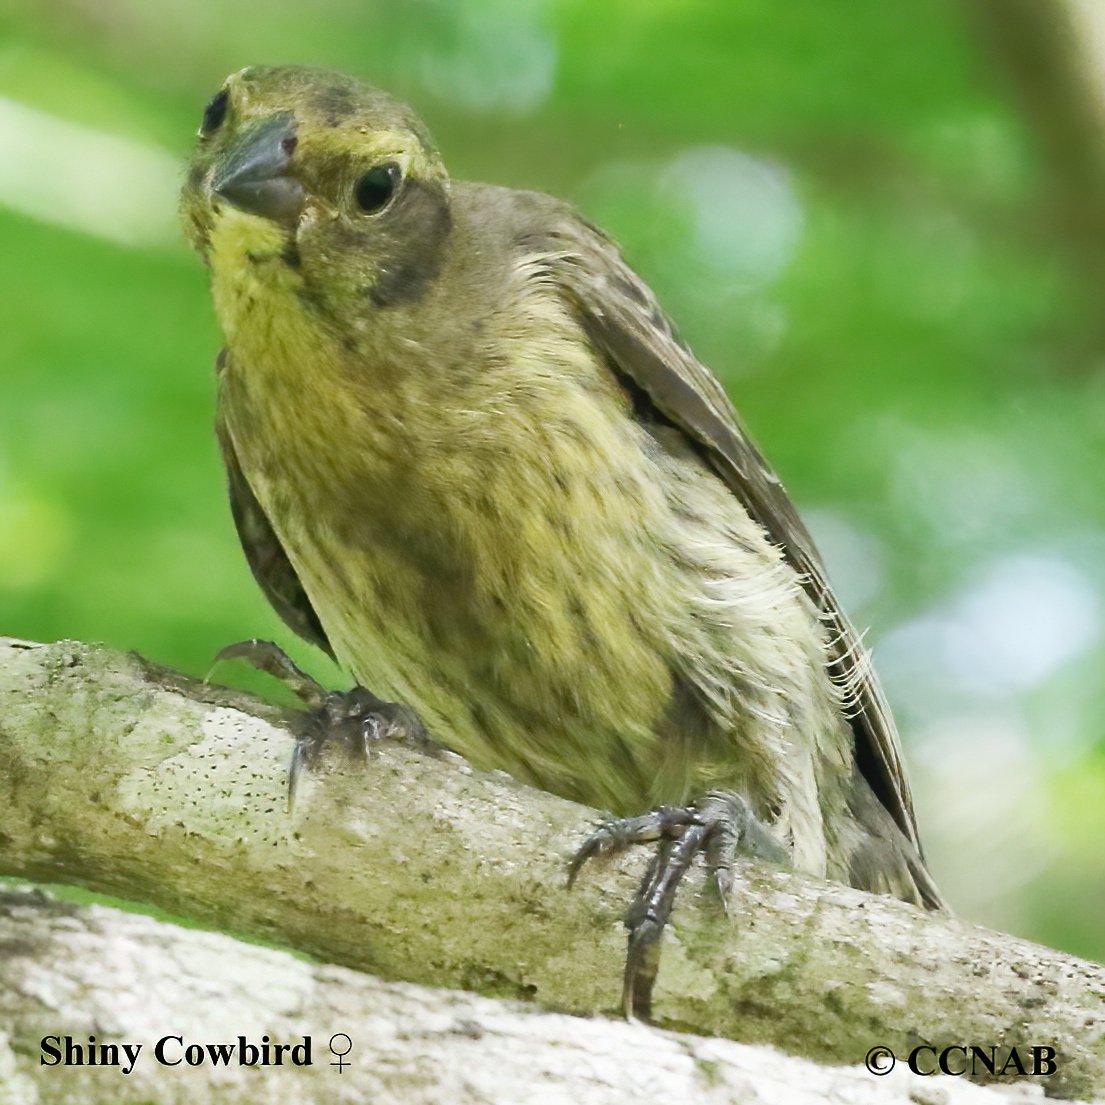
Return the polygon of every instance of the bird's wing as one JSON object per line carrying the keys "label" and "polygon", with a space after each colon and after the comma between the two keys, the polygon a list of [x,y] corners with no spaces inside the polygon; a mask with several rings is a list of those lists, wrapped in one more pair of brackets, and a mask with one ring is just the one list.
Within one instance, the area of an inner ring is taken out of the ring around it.
{"label": "bird's wing", "polygon": [[623,261],[616,247],[603,233],[568,210],[560,209],[543,233],[525,243],[546,257],[546,277],[570,303],[587,334],[601,350],[621,381],[698,444],[716,471],[797,571],[804,587],[822,614],[831,638],[830,675],[845,691],[850,723],[855,733],[857,763],[866,780],[919,853],[920,847],[909,784],[904,771],[899,737],[887,704],[870,667],[858,634],[839,606],[814,543],[781,484],[743,428],[722,385],[677,336],[650,289]]}
{"label": "bird's wing", "polygon": [[[286,553],[240,467],[229,432],[220,417],[216,419],[216,432],[228,478],[228,490],[232,515],[243,550],[253,575],[269,602],[284,622],[297,634],[333,657],[333,652],[316,613]],[[220,361],[226,354],[225,349],[220,355]]]}

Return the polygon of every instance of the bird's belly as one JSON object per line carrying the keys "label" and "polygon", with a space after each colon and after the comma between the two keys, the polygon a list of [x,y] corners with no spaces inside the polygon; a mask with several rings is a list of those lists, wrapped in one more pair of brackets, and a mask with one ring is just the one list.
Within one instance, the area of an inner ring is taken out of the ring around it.
{"label": "bird's belly", "polygon": [[[741,639],[740,615],[711,641],[679,640],[688,623],[687,600],[671,551],[638,519],[622,532],[616,517],[570,531],[570,540],[558,539],[546,508],[537,520],[518,503],[515,528],[484,544],[428,499],[399,512],[384,501],[365,498],[351,520],[346,506],[306,489],[282,500],[287,510],[276,527],[338,658],[372,693],[416,709],[436,739],[487,769],[499,769],[566,797],[629,815],[663,802],[686,802],[715,785],[733,786],[761,810],[777,808],[787,718],[766,716],[754,686],[742,687],[731,666],[733,652],[757,658],[759,647]],[[733,716],[722,720],[707,711],[693,679],[713,664],[713,680],[727,679]],[[794,655],[793,666],[809,665],[809,657]],[[709,615],[695,614],[696,628]],[[519,538],[533,528],[532,541]]]}
{"label": "bird's belly", "polygon": [[354,544],[327,520],[317,501],[310,515],[285,520],[280,533],[338,659],[375,695],[414,707],[437,739],[483,768],[500,769],[555,792],[609,808],[640,809],[648,798],[659,725],[671,698],[672,672],[661,651],[659,628],[632,612],[649,608],[650,599],[597,566],[600,550],[578,545],[562,586],[557,585],[547,557],[497,557],[492,567],[466,542],[426,533],[379,533],[380,527],[363,525]]}
{"label": "bird's belly", "polygon": [[[740,789],[758,810],[778,810],[788,774],[808,771],[810,737],[792,732],[810,716],[808,687],[793,684],[791,672],[828,686],[818,653],[819,631],[796,599],[793,572],[779,583],[780,558],[742,508],[696,460],[660,454],[622,410],[602,408],[590,393],[563,396],[545,423],[529,422],[529,436],[505,440],[464,432],[436,441],[437,452],[401,449],[384,435],[393,424],[413,433],[412,420],[385,422],[334,386],[307,396],[282,378],[225,388],[226,415],[246,477],[284,547],[339,660],[373,693],[417,709],[434,737],[485,768],[498,768],[561,795],[624,813],[691,798],[716,784]],[[822,730],[832,704],[825,700],[808,728]]]}

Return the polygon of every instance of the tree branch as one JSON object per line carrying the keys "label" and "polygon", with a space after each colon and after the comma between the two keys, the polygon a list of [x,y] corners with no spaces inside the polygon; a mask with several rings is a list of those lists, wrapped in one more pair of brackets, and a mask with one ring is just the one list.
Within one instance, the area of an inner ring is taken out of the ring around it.
{"label": "tree branch", "polygon": [[[364,1101],[379,1105],[472,1105],[570,1102],[574,1105],[640,1105],[641,1100],[690,1101],[703,1105],[772,1100],[808,1105],[830,1100],[846,1105],[911,1105],[931,1098],[933,1084],[898,1067],[889,1077],[875,1078],[863,1069],[827,1068],[765,1048],[666,1032],[616,1021],[588,1021],[465,993],[382,981],[347,969],[309,964],[284,952],[243,944],[222,935],[189,930],[113,909],[65,905],[36,891],[0,893],[0,1016],[13,1030],[7,1042],[0,1035],[0,1085],[5,1101],[157,1105],[202,1099],[217,1088],[218,1102],[239,1105],[298,1105],[310,1101]],[[264,1041],[300,1046],[278,1066],[240,1066],[236,1057],[257,1060],[245,1050],[233,1052],[230,1065],[179,1063],[187,1046],[237,1043],[239,1035],[256,1048]],[[66,1036],[76,1043],[118,1046],[120,1066],[40,1064],[64,1055]],[[941,1079],[940,1100],[948,1105],[1024,1100],[1019,1094]],[[157,1041],[170,1036],[160,1053],[167,1065],[158,1062]],[[348,1064],[338,1071],[335,1053]]]}
{"label": "tree branch", "polygon": [[[614,1011],[625,947],[620,920],[644,861],[636,855],[588,875],[570,896],[564,888],[565,863],[595,814],[495,774],[476,772],[454,756],[431,757],[401,744],[386,744],[366,768],[332,770],[306,782],[294,820],[283,809],[290,737],[272,724],[272,708],[161,672],[132,657],[70,643],[45,646],[0,639],[0,871],[34,879],[67,882],[145,902],[212,927],[270,941],[391,979],[532,999],[548,1008],[588,1014]],[[1058,1048],[1058,1071],[1047,1080],[1048,1093],[1076,1097],[1105,1092],[1105,969],[1038,946],[840,886],[745,864],[731,925],[697,878],[683,895],[664,949],[655,1007],[669,1025],[754,1043],[768,1043],[812,1059],[855,1064],[877,1043],[904,1055],[917,1043]]]}
{"label": "tree branch", "polygon": [[1042,189],[1035,219],[1077,265],[1083,278],[1084,308],[1093,331],[1095,350],[1100,344],[1099,290],[1105,277],[1105,205],[1101,200],[1105,186],[1105,83],[1102,79],[1102,65],[1105,60],[1105,22],[1099,0],[961,0],[976,34],[1005,83],[1039,157]]}

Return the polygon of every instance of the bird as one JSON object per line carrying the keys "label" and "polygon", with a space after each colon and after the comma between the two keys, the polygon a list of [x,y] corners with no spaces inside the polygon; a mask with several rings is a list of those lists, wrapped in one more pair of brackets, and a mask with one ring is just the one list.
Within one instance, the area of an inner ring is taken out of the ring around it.
{"label": "bird", "polygon": [[[572,878],[591,857],[654,842],[656,854],[625,918],[629,933],[621,1003],[628,1017],[649,1017],[660,939],[684,872],[701,853],[726,898],[733,894],[737,856],[750,856],[932,909],[946,908],[924,860],[898,732],[860,637],[839,604],[810,535],[715,375],[695,356],[613,241],[566,202],[538,192],[452,180],[426,126],[408,105],[355,77],[309,66],[251,66],[229,76],[205,108],[180,198],[185,234],[206,265],[225,346],[217,357],[216,425],[237,532],[256,581],[287,627],[349,669],[355,690],[316,697],[316,723],[300,732],[298,763],[309,762],[330,725],[353,719],[363,732],[425,732],[474,763],[608,812],[574,856]],[[256,643],[230,649],[271,670],[294,671],[281,650]]]}

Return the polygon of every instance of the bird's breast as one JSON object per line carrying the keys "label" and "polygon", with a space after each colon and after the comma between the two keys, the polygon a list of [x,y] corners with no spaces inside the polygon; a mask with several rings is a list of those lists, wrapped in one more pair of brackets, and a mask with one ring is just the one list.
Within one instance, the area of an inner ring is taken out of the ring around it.
{"label": "bird's breast", "polygon": [[660,640],[661,605],[673,601],[663,580],[659,517],[664,508],[623,410],[547,363],[537,377],[518,363],[513,374],[488,385],[485,373],[469,372],[469,384],[427,392],[420,386],[434,367],[412,364],[401,382],[370,364],[350,364],[348,351],[287,302],[283,312],[250,303],[243,298],[220,387],[222,413],[244,473],[291,561],[337,655],[374,693],[413,705],[448,740],[477,761],[555,786],[534,769],[551,746],[579,741],[578,757],[610,760],[609,741],[647,741],[671,694],[671,677]]}

